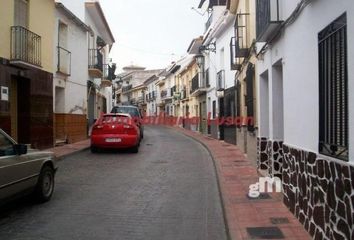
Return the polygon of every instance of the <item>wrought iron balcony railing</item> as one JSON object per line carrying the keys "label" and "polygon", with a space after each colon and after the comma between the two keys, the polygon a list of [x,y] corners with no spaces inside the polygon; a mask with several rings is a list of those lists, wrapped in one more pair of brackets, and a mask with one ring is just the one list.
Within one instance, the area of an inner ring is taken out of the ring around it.
{"label": "wrought iron balcony railing", "polygon": [[70,75],[71,75],[71,52],[66,49],[62,47],[59,46],[57,47],[58,51],[58,58],[57,67],[57,71],[63,74]]}
{"label": "wrought iron balcony railing", "polygon": [[280,16],[280,6],[279,4],[280,0],[256,0],[256,27],[257,41],[260,42],[267,42],[272,39],[271,38],[272,36],[279,28],[281,26],[282,20]]}
{"label": "wrought iron balcony railing", "polygon": [[137,99],[137,103],[144,103],[145,102],[144,99],[145,101],[144,97],[145,96],[139,96]]}
{"label": "wrought iron balcony railing", "polygon": [[12,62],[22,62],[33,65],[37,66],[41,66],[41,36],[38,35],[21,26],[11,26],[11,52],[10,57]]}
{"label": "wrought iron balcony railing", "polygon": [[163,98],[166,98],[167,96],[167,90],[162,90],[160,95],[162,99]]}
{"label": "wrought iron balcony railing", "polygon": [[103,56],[98,49],[89,49],[89,69],[93,69],[98,70],[102,72],[103,72]]}
{"label": "wrought iron balcony railing", "polygon": [[181,99],[183,100],[188,98],[187,93],[187,91],[185,87],[181,90]]}
{"label": "wrought iron balcony railing", "polygon": [[130,85],[122,87],[122,92],[127,92],[131,90],[132,88],[132,84],[130,84]]}
{"label": "wrought iron balcony railing", "polygon": [[240,71],[242,66],[241,59],[238,57],[236,57],[236,53],[237,49],[236,44],[237,46],[236,37],[232,37],[230,43],[230,62],[231,70],[235,70]]}
{"label": "wrought iron balcony railing", "polygon": [[[193,77],[191,86],[190,93],[194,95],[198,95],[203,92],[206,92],[208,87],[209,87],[209,72],[208,70],[203,73],[199,73],[197,74]],[[195,94],[196,93],[198,94]]]}
{"label": "wrought iron balcony railing", "polygon": [[111,67],[109,64],[103,64],[103,77],[106,81],[107,80],[111,81],[116,79],[115,71],[116,69],[116,65],[114,62]]}
{"label": "wrought iron balcony railing", "polygon": [[175,92],[176,92],[177,88],[178,87],[174,86],[170,89],[170,94],[172,95],[169,95],[173,97]]}
{"label": "wrought iron balcony railing", "polygon": [[251,44],[249,40],[249,28],[249,14],[247,13],[240,13],[236,15],[235,26],[234,25],[235,31],[236,43],[236,47],[235,54],[236,52],[236,57],[240,58],[244,58],[248,56],[250,50]]}

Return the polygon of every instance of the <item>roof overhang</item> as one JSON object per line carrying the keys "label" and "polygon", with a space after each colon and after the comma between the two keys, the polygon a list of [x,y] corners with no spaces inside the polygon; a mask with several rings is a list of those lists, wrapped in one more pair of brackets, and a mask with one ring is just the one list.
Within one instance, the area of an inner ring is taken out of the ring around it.
{"label": "roof overhang", "polygon": [[55,3],[56,7],[56,10],[57,8],[59,12],[60,10],[67,18],[71,20],[84,31],[90,32],[91,30],[92,29],[88,26],[82,21],[73,13],[67,8],[66,8],[64,4],[60,3],[56,2],[58,3]]}
{"label": "roof overhang", "polygon": [[115,41],[114,37],[112,33],[103,11],[99,2],[95,1],[96,2],[87,2],[86,1],[85,6],[90,15],[96,20],[95,22],[97,27],[100,32],[100,37],[104,39],[104,40],[108,45],[112,46]]}
{"label": "roof overhang", "polygon": [[203,42],[203,38],[201,35],[201,37],[193,39],[188,48],[187,52],[190,54],[199,54],[199,49]]}

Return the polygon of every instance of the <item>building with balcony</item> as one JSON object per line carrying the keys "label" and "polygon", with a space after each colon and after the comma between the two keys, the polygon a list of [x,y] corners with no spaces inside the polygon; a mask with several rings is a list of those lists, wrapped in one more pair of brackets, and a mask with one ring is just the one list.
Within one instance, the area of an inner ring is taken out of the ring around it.
{"label": "building with balcony", "polygon": [[[71,73],[69,77],[77,81],[81,81],[83,75],[85,75],[86,81],[85,85],[86,87],[86,103],[74,104],[80,106],[85,105],[84,110],[86,115],[88,127],[92,125],[95,119],[99,117],[101,113],[110,112],[113,105],[112,82],[115,77],[115,65],[109,55],[111,49],[115,41],[110,28],[100,4],[97,0],[78,0],[74,1],[66,0],[56,0],[57,3],[62,5],[71,12],[69,19],[71,21],[61,21],[58,28],[60,33],[65,36],[65,32],[72,34],[78,34],[78,41],[75,43],[70,43],[73,48],[68,49],[61,46],[61,59],[70,52],[71,54]],[[79,27],[84,28],[88,27],[88,31],[86,31],[86,43],[82,42],[82,34],[75,30]],[[69,34],[67,39],[64,37],[59,39],[59,43],[71,40]],[[71,22],[77,23],[73,30],[69,26],[68,30],[65,25],[71,24]],[[81,72],[82,68],[86,70],[77,77],[79,78],[74,78],[74,72]],[[75,58],[81,58],[74,60],[74,52],[80,51],[80,55]],[[85,45],[85,52],[81,51]],[[78,94],[77,98],[83,97]],[[66,83],[72,82],[67,80]],[[63,61],[59,64],[63,65]]]}
{"label": "building with balcony", "polygon": [[180,65],[176,63],[172,63],[171,65],[166,68],[166,72],[164,78],[164,89],[166,89],[167,93],[165,97],[161,99],[164,103],[164,108],[165,115],[170,116],[177,116],[176,109],[176,107],[174,103],[174,98],[176,91],[177,93],[176,84],[176,77],[175,73],[179,70],[180,66]]}
{"label": "building with balcony", "polygon": [[53,72],[55,72],[54,63],[54,50],[57,46],[54,45],[55,17],[55,4],[53,0],[39,0],[35,1],[21,0],[5,0],[1,2],[0,15],[0,28],[1,32],[0,53],[0,127],[20,143],[29,144],[36,148],[49,148],[53,146]]}
{"label": "building with balcony", "polygon": [[[143,67],[137,66],[127,66],[123,68],[124,72],[117,75],[117,78],[121,85],[120,103],[126,105],[135,105],[139,107],[143,112],[147,111],[147,107],[149,104],[149,102],[152,98],[151,93],[156,89],[149,91],[145,88],[147,88],[146,82],[149,82],[150,79],[157,77],[160,73],[164,71],[163,69],[147,70]],[[150,112],[145,112],[148,114]],[[156,94],[155,100],[157,96]],[[150,97],[149,96],[150,92]]]}
{"label": "building with balcony", "polygon": [[152,76],[144,82],[144,84],[146,87],[146,92],[145,90],[146,96],[146,103],[147,101],[146,114],[148,116],[158,116],[159,112],[159,107],[157,103],[158,94],[159,94],[158,88],[157,84],[156,84],[159,79],[159,77],[155,75]]}
{"label": "building with balcony", "polygon": [[256,1],[257,43],[258,58],[256,71],[259,124],[259,149],[258,165],[260,169],[272,176],[279,176],[283,178],[284,203],[315,239],[353,239],[354,235],[352,194],[354,190],[353,174],[354,148],[354,69],[349,67],[354,64],[354,35],[352,30],[354,22],[354,1],[344,0],[340,2],[328,0],[318,1],[269,1]]}
{"label": "building with balcony", "polygon": [[[229,8],[229,12],[237,14],[234,23],[234,33],[230,41],[230,63],[231,69],[236,70],[235,78],[235,86],[234,93],[232,97],[235,98],[236,108],[236,116],[245,120],[238,123],[236,134],[236,143],[242,151],[246,154],[248,158],[252,160],[256,163],[257,157],[257,137],[258,125],[257,121],[256,76],[257,59],[256,44],[256,8],[255,1],[239,0],[235,1],[230,1]],[[249,121],[246,119],[252,119]],[[225,114],[229,115],[230,113]]]}
{"label": "building with balcony", "polygon": [[235,69],[231,67],[229,63],[231,55],[230,50],[230,40],[234,34],[234,29],[235,15],[229,11],[227,1],[206,1],[202,0],[199,5],[199,7],[203,7],[206,3],[209,14],[213,16],[209,18],[207,24],[208,27],[203,37],[203,41],[199,51],[204,57],[202,69],[203,74],[201,76],[208,79],[209,83],[209,88],[206,94],[206,107],[203,106],[210,115],[212,120],[207,132],[209,134],[213,137],[234,144],[236,143],[236,126],[226,126],[217,124],[216,118],[231,117],[235,117],[235,110],[234,83]]}
{"label": "building with balcony", "polygon": [[90,28],[67,8],[63,3],[56,3],[56,28],[54,40],[54,57],[55,55],[54,67],[55,71],[54,76],[54,120],[56,144],[76,142],[87,138],[87,77],[88,69],[87,38],[88,34],[92,34]]}
{"label": "building with balcony", "polygon": [[[87,66],[88,64],[88,73],[87,77],[88,81],[87,87],[88,95],[87,111],[88,119],[88,125],[91,126],[96,118],[97,119],[101,113],[110,112],[113,106],[112,95],[112,85],[111,83],[114,78],[115,65],[109,56],[110,51],[115,40],[100,4],[98,1],[84,1],[84,23],[89,26],[91,30],[90,34],[88,34],[88,47],[87,51],[88,59]],[[79,6],[83,6],[78,4]]]}
{"label": "building with balcony", "polygon": [[[185,118],[190,115],[191,106],[190,91],[190,80],[195,73],[192,71],[196,69],[194,68],[192,69],[193,66],[195,66],[195,58],[193,54],[188,54],[178,62],[179,68],[175,74],[175,81],[176,91],[173,96],[174,96],[174,104],[175,102],[177,116]],[[183,123],[183,127],[190,128]]]}

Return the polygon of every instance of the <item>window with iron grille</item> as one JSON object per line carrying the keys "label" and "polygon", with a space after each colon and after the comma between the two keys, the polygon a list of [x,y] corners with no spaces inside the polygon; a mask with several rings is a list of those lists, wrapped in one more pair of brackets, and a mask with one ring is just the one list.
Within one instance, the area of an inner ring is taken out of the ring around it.
{"label": "window with iron grille", "polygon": [[347,161],[348,159],[348,85],[347,62],[347,18],[345,13],[318,34],[319,54],[319,141],[319,153]]}

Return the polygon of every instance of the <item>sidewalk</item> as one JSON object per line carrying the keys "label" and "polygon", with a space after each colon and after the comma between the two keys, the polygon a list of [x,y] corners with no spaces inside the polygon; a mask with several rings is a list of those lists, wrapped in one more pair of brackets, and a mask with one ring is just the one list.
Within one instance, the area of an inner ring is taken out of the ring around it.
{"label": "sidewalk", "polygon": [[88,139],[83,141],[71,144],[67,144],[62,146],[56,147],[49,149],[46,150],[49,151],[50,151],[54,153],[55,155],[59,160],[66,156],[73,154],[80,151],[88,149],[90,146],[90,139]]}
{"label": "sidewalk", "polygon": [[217,171],[225,215],[230,237],[232,240],[247,239],[296,239],[301,240],[312,239],[296,218],[291,213],[282,202],[282,193],[270,193],[259,199],[252,199],[248,198],[249,186],[258,182],[260,176],[257,172],[256,168],[244,155],[236,146],[217,140],[207,137],[198,133],[180,128],[174,128],[178,131],[198,141],[208,148],[214,159]]}

